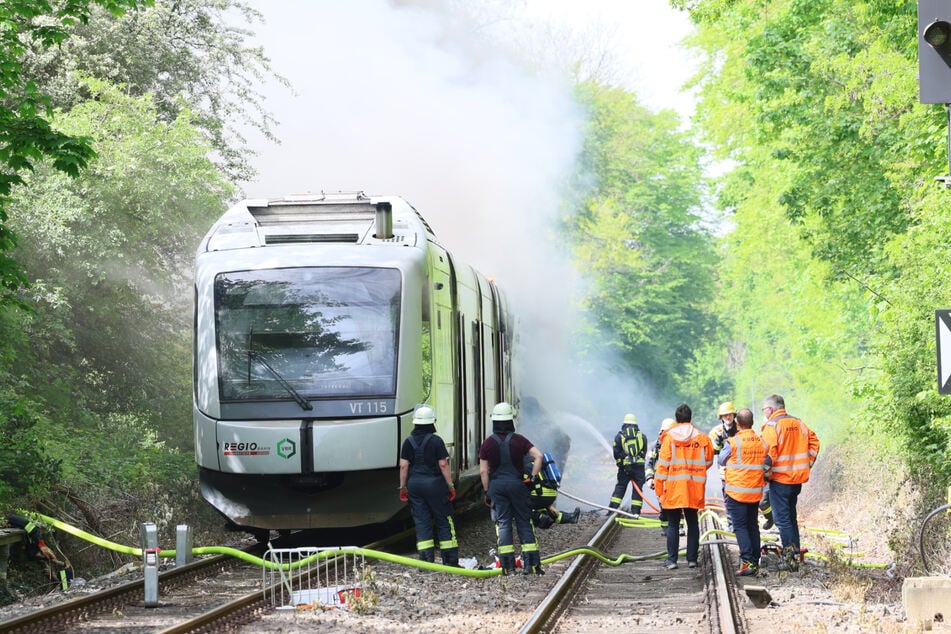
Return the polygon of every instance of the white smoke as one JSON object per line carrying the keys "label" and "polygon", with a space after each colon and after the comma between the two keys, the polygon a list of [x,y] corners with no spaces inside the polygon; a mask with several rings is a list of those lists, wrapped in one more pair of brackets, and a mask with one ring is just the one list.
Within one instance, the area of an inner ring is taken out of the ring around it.
{"label": "white smoke", "polygon": [[[657,420],[642,425],[652,440],[663,414],[651,410],[654,398],[625,371],[605,371],[609,364],[587,360],[585,373],[577,357],[579,276],[570,263],[566,240],[556,232],[566,185],[575,169],[583,138],[585,119],[573,97],[569,74],[539,74],[514,52],[525,48],[496,37],[515,38],[520,31],[510,15],[476,17],[470,3],[426,2],[387,3],[383,0],[295,3],[293,17],[270,9],[288,1],[259,2],[269,33],[309,33],[305,38],[267,36],[267,49],[277,72],[287,76],[299,94],[292,107],[278,111],[280,146],[264,149],[257,164],[263,184],[247,183],[244,192],[251,198],[310,191],[362,190],[370,194],[397,194],[410,201],[430,223],[441,243],[459,259],[499,282],[519,316],[523,365],[521,375],[523,392],[534,395],[549,412],[573,412],[591,421],[609,439],[628,410]],[[590,434],[568,432],[579,442],[591,442]]]}

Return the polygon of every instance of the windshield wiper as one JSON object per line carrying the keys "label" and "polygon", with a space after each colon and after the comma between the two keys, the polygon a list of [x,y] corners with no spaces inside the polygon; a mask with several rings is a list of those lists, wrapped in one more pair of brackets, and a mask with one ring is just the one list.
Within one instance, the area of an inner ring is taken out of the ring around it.
{"label": "windshield wiper", "polygon": [[309,411],[314,407],[296,390],[285,380],[283,376],[279,373],[257,352],[253,350],[248,350],[249,364],[251,360],[258,361],[265,369],[269,371],[278,382],[293,398],[298,405],[303,409]]}

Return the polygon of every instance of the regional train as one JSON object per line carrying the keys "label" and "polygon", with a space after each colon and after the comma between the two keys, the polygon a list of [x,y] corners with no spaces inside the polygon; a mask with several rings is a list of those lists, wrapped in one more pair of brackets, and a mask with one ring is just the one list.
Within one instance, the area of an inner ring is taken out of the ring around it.
{"label": "regional train", "polygon": [[438,433],[445,440],[459,493],[478,482],[478,447],[491,429],[489,414],[495,402],[516,400],[513,372],[514,329],[507,301],[494,282],[453,257],[438,241],[424,218],[404,200],[394,196],[370,196],[357,192],[245,200],[232,207],[213,225],[201,243],[195,261],[193,365],[194,437],[202,496],[237,527],[250,532],[355,527],[390,521],[406,509],[397,496],[399,450],[411,430],[414,405],[425,402],[436,408]]}

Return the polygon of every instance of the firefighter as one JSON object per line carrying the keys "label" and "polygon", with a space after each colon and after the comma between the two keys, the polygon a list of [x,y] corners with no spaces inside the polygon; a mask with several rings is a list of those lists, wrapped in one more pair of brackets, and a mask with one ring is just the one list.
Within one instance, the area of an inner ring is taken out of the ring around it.
{"label": "firefighter", "polygon": [[558,510],[554,504],[558,491],[559,483],[546,477],[544,469],[532,479],[531,474],[533,461],[531,456],[526,456],[523,474],[531,480],[530,500],[532,515],[532,521],[535,526],[543,529],[547,529],[556,524],[572,524],[577,523],[580,516],[580,508],[576,507],[572,513],[564,513]]}
{"label": "firefighter", "polygon": [[[499,560],[503,574],[515,573],[515,555],[513,525],[517,528],[521,545],[523,569],[526,574],[543,574],[537,540],[531,518],[531,507],[529,487],[542,468],[542,453],[530,440],[515,432],[515,411],[509,403],[502,402],[495,405],[491,414],[493,433],[482,442],[479,452],[480,477],[485,490],[487,503],[491,505],[495,513],[497,523]],[[530,455],[533,461],[531,472],[527,478],[522,472],[526,455]]]}
{"label": "firefighter", "polygon": [[753,429],[753,412],[745,407],[736,414],[737,433],[728,439],[718,456],[718,464],[725,469],[725,507],[733,525],[740,556],[740,566],[736,576],[754,576],[758,574],[761,544],[758,520],[759,504],[762,499],[766,473],[769,463],[765,442]]}
{"label": "firefighter", "polygon": [[[653,446],[646,463],[645,475],[647,487],[654,489],[654,478],[656,465],[664,435],[675,423],[672,417],[663,419],[657,439]],[[668,524],[668,517],[661,504],[658,516],[662,533],[666,536]],[[678,530],[683,536],[682,527],[678,527]]]}
{"label": "firefighter", "polygon": [[631,497],[631,513],[635,519],[639,518],[643,503],[642,493],[645,482],[645,462],[647,446],[647,440],[645,435],[639,428],[634,414],[628,413],[624,417],[621,429],[615,436],[613,444],[613,454],[618,468],[617,475],[617,481],[608,508],[619,508],[624,497],[629,483],[633,485]]}
{"label": "firefighter", "polygon": [[[706,473],[715,458],[711,439],[691,423],[692,412],[688,404],[682,403],[676,408],[675,415],[676,424],[664,434],[656,468],[654,480],[658,498],[666,511],[670,522],[679,524],[682,515],[685,520],[687,531],[686,557],[689,568],[695,568],[698,562],[699,542],[699,532],[698,511],[704,507],[705,497]],[[679,534],[671,528],[667,531],[667,558],[664,566],[669,570],[678,568]]]}
{"label": "firefighter", "polygon": [[[724,402],[719,407],[717,412],[719,421],[709,432],[709,436],[713,444],[714,451],[718,454],[722,451],[728,439],[734,437],[738,430],[736,420],[736,410],[732,402]],[[724,468],[718,465],[718,473],[720,477],[722,490],[724,478]]]}
{"label": "firefighter", "polygon": [[779,530],[783,551],[782,568],[798,572],[800,559],[801,547],[797,513],[797,501],[803,483],[808,481],[811,469],[818,455],[820,444],[818,437],[804,422],[786,413],[784,398],[780,395],[774,394],[763,400],[763,413],[768,418],[761,431],[772,463],[769,478],[769,497],[775,523]]}
{"label": "firefighter", "polygon": [[452,514],[452,503],[455,498],[455,490],[448,462],[449,455],[444,442],[435,432],[436,417],[434,409],[427,405],[418,405],[413,413],[414,429],[404,442],[400,454],[399,491],[400,501],[409,502],[415,525],[418,550],[420,561],[435,562],[434,520],[439,540],[439,547],[443,565],[458,566],[458,546]]}
{"label": "firefighter", "polygon": [[19,515],[11,514],[6,519],[10,526],[22,529],[27,533],[27,542],[25,550],[26,554],[29,559],[53,563],[60,565],[65,565],[56,556],[52,549],[45,543],[45,535],[39,526],[27,518]]}

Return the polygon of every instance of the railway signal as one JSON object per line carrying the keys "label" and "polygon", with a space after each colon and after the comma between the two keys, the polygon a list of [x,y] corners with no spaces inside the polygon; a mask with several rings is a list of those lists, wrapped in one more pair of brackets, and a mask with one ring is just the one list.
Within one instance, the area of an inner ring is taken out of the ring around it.
{"label": "railway signal", "polygon": [[918,22],[919,80],[920,102],[931,104],[951,104],[951,3],[946,0],[918,0]]}
{"label": "railway signal", "polygon": [[[951,104],[951,3],[947,0],[918,0],[918,34],[919,90],[920,102],[927,104]],[[949,176],[936,177],[936,180],[944,183],[946,187],[951,187],[951,106],[947,106],[949,119],[948,135]]]}

